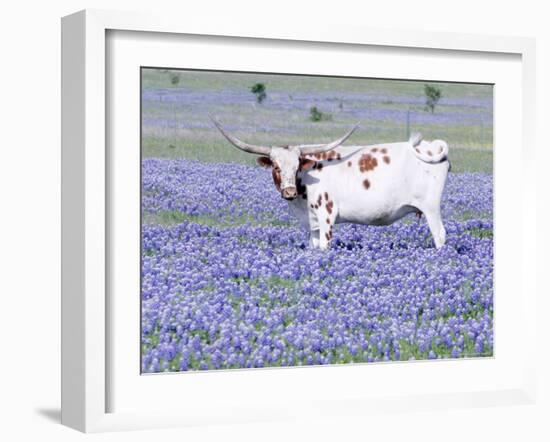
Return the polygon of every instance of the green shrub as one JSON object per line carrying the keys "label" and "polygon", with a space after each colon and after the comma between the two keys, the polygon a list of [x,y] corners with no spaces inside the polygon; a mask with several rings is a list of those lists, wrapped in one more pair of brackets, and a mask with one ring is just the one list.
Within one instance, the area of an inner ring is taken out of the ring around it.
{"label": "green shrub", "polygon": [[255,83],[251,88],[251,92],[256,95],[256,98],[257,102],[261,104],[266,97],[267,97],[265,84],[261,83]]}
{"label": "green shrub", "polygon": [[332,115],[325,113],[320,110],[315,106],[314,106],[310,108],[310,120],[314,122],[318,122],[323,121],[332,120]]}
{"label": "green shrub", "polygon": [[436,86],[425,84],[424,90],[426,97],[426,110],[430,110],[434,114],[435,107],[439,101],[442,96],[441,90]]}
{"label": "green shrub", "polygon": [[179,74],[171,74],[170,79],[172,85],[174,85],[174,86],[179,84],[180,78]]}

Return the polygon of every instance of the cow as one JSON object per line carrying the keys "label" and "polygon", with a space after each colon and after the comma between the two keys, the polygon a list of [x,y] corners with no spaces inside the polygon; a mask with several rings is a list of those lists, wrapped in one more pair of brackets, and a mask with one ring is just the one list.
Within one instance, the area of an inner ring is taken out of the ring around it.
{"label": "cow", "polygon": [[402,142],[361,146],[341,146],[359,126],[354,127],[342,137],[330,143],[320,144],[277,146],[261,146],[245,143],[227,132],[216,119],[211,118],[214,124],[225,138],[234,146],[246,152],[258,155],[257,162],[260,166],[271,169],[275,186],[283,198],[289,202],[291,211],[310,232],[309,246],[313,248],[327,250],[333,237],[333,225],[341,223],[354,223],[368,225],[389,225],[411,213],[424,214],[437,249],[445,245],[446,233],[441,217],[440,203],[450,165],[448,158],[449,147],[444,140],[425,141],[420,134],[413,134],[407,142]]}

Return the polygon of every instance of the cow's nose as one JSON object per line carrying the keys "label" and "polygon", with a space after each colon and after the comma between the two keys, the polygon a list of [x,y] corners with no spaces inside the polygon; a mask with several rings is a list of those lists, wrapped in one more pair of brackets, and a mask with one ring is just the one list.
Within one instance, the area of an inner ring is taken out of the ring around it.
{"label": "cow's nose", "polygon": [[283,188],[282,194],[283,198],[290,200],[295,199],[297,195],[297,191],[295,187],[288,187],[284,189]]}

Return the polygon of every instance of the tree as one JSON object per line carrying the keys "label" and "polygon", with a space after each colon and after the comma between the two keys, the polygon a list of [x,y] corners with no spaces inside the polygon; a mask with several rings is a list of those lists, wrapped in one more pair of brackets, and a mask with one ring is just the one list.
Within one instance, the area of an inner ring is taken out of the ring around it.
{"label": "tree", "polygon": [[442,96],[441,90],[436,86],[425,84],[424,90],[426,97],[426,110],[430,110],[434,114],[435,107],[439,101]]}
{"label": "tree", "polygon": [[170,80],[172,85],[174,85],[175,86],[179,84],[180,78],[179,74],[171,74]]}
{"label": "tree", "polygon": [[315,106],[314,106],[310,108],[310,120],[314,122],[332,120],[332,115],[325,113],[320,110]]}
{"label": "tree", "polygon": [[261,83],[255,83],[251,88],[251,92],[256,95],[257,102],[261,104],[263,100],[267,97],[265,84]]}

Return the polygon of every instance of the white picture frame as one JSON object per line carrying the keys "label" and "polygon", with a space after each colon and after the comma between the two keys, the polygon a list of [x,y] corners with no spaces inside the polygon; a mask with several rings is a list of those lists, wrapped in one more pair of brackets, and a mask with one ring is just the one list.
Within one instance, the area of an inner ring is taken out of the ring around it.
{"label": "white picture frame", "polygon": [[[197,20],[181,23],[181,18],[95,10],[86,10],[63,18],[62,25],[62,354],[62,423],[85,432],[256,421],[321,416],[331,413],[361,415],[380,408],[389,411],[533,403],[535,395],[535,338],[535,321],[526,319],[536,317],[535,257],[536,243],[535,230],[521,229],[521,299],[517,306],[522,310],[522,337],[526,338],[522,359],[521,380],[499,388],[456,393],[443,391],[420,395],[390,395],[373,398],[367,395],[350,398],[333,396],[328,400],[315,399],[308,409],[300,403],[286,411],[277,406],[260,410],[250,397],[239,403],[237,409],[242,415],[210,413],[199,407],[192,415],[184,409],[177,411],[141,408],[131,411],[109,412],[108,396],[112,387],[108,373],[112,357],[107,338],[107,327],[112,319],[107,294],[108,281],[107,258],[110,231],[107,227],[112,201],[109,195],[106,122],[108,118],[106,70],[108,54],[106,40],[107,33],[113,31],[159,33],[163,35],[194,35],[293,42],[338,43],[343,49],[348,45],[366,45],[380,48],[425,49],[476,53],[511,54],[521,57],[521,156],[522,160],[521,221],[537,218],[534,165],[536,154],[534,142],[535,76],[535,40],[525,38],[403,31],[396,33],[385,30],[348,28],[336,26],[329,29],[307,26],[291,29],[278,25],[230,22],[219,23]],[[299,377],[299,372],[309,368],[285,370],[285,378]],[[218,374],[200,374],[204,383]],[[275,376],[264,371],[262,376]]]}

